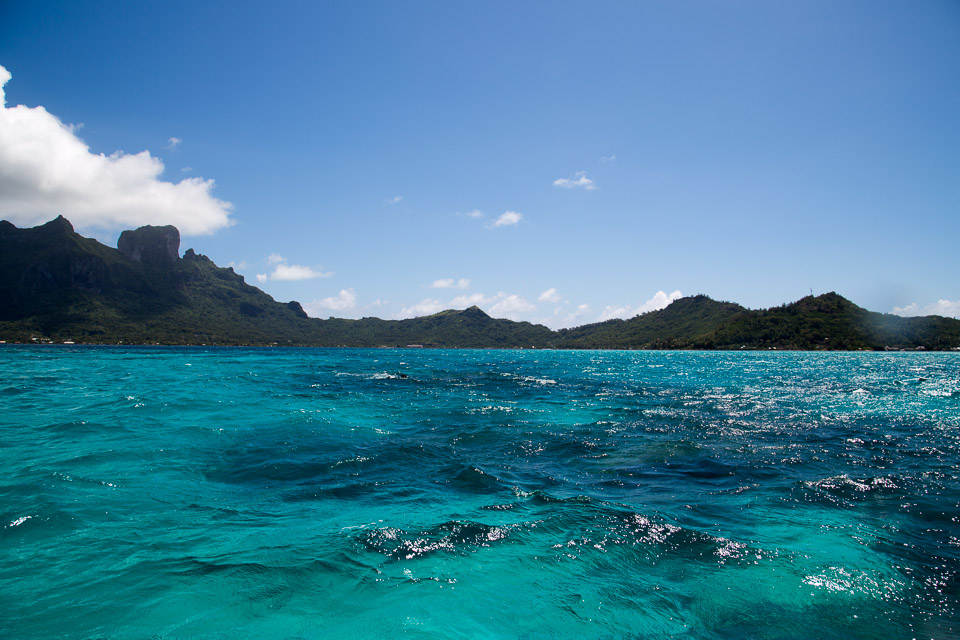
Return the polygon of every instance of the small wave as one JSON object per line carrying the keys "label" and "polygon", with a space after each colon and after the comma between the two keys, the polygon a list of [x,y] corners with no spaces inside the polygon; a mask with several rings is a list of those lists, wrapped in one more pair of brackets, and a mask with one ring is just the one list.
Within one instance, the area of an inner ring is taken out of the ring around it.
{"label": "small wave", "polygon": [[411,560],[440,552],[464,554],[482,547],[488,547],[507,538],[512,527],[506,526],[493,526],[471,521],[449,521],[427,530],[414,533],[410,533],[394,527],[381,527],[361,533],[361,542],[367,549],[387,556],[394,560]]}
{"label": "small wave", "polygon": [[895,497],[902,491],[902,487],[892,478],[885,476],[859,479],[851,478],[846,475],[839,475],[812,481],[806,481],[802,483],[805,494],[803,500],[817,502],[822,501],[834,506],[851,507],[856,503],[866,499],[885,499]]}
{"label": "small wave", "polygon": [[463,491],[479,493],[487,493],[499,491],[502,487],[500,480],[494,476],[485,472],[478,468],[473,466],[466,466],[454,471],[452,468],[445,476],[451,478],[446,482],[452,486]]}
{"label": "small wave", "polygon": [[28,520],[34,517],[33,515],[29,515],[25,516],[22,516],[16,519],[9,524],[4,527],[6,528],[11,528],[19,526],[24,523]]}
{"label": "small wave", "polygon": [[840,476],[835,476],[815,481],[810,481],[803,483],[810,488],[822,489],[830,491],[851,489],[857,492],[863,493],[878,489],[897,489],[898,485],[889,477],[878,477],[870,479],[860,480],[852,479],[844,474]]}
{"label": "small wave", "polygon": [[520,381],[532,383],[542,386],[553,385],[557,384],[556,380],[545,378],[539,378],[531,376],[523,376]]}

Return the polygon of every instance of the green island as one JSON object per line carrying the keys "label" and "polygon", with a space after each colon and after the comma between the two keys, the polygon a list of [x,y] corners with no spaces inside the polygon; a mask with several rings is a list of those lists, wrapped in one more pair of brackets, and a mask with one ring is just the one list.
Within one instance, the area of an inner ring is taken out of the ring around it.
{"label": "green island", "polygon": [[309,318],[298,302],[280,303],[229,268],[222,268],[191,248],[179,255],[180,234],[177,228],[148,226],[122,233],[116,249],[76,233],[70,222],[61,216],[41,226],[22,229],[0,220],[0,341],[7,343],[266,346],[492,348],[621,349],[930,350],[960,350],[960,320],[936,316],[906,318],[867,310],[832,292],[760,311],[698,295],[677,300],[665,308],[624,320],[611,320],[558,331],[537,324],[492,318],[476,306],[406,320]]}

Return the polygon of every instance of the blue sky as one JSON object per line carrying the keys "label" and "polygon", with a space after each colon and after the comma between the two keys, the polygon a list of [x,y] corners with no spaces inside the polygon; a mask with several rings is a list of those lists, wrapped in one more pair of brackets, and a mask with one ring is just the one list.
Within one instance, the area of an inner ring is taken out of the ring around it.
{"label": "blue sky", "polygon": [[177,224],[183,235],[182,250],[192,246],[282,301],[297,299],[316,317],[405,317],[476,304],[494,315],[566,327],[661,307],[677,296],[701,293],[758,309],[833,290],[874,311],[960,315],[960,5],[954,1],[679,1],[666,2],[277,2],[7,2],[0,5],[0,63],[8,73],[0,134],[0,217],[28,227],[63,213],[82,232],[113,245],[121,230],[147,224]]}

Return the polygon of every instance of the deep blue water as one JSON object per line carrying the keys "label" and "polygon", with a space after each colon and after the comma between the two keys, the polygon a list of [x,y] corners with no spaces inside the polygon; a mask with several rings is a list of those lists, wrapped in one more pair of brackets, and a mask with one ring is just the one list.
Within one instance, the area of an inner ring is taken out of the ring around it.
{"label": "deep blue water", "polygon": [[0,348],[0,633],[5,638],[544,638],[960,638],[960,354],[615,352],[9,347]]}

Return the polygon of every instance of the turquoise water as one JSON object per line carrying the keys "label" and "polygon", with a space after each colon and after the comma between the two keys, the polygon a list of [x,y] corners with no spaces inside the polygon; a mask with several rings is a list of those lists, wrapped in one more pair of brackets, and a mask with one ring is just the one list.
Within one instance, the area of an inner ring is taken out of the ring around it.
{"label": "turquoise water", "polygon": [[960,354],[611,352],[7,347],[0,356],[0,638],[19,638],[575,638],[960,638]]}

